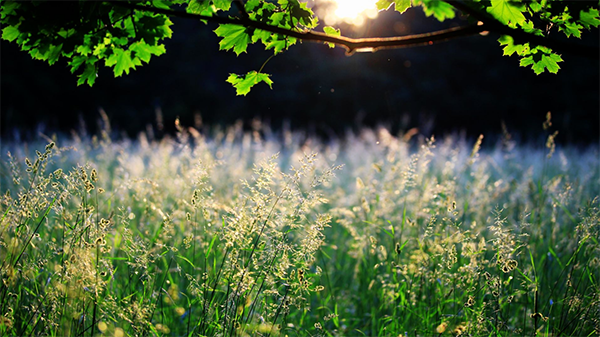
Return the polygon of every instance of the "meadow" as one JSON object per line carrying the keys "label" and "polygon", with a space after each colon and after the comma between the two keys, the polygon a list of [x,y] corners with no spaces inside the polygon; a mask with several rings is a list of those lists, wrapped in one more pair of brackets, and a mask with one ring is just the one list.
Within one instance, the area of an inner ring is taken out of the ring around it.
{"label": "meadow", "polygon": [[96,137],[75,137],[20,144],[2,143],[0,226],[0,336],[521,336],[588,336],[600,334],[599,157],[598,146],[581,147],[559,146],[550,132],[547,143],[515,144],[507,133],[495,144],[453,136],[436,139],[403,134],[393,135],[383,128],[347,134],[342,140],[325,142],[293,132],[272,133],[264,126],[245,132],[240,125],[204,132],[180,126],[177,136],[158,140],[144,133],[136,140],[114,139],[106,129]]}

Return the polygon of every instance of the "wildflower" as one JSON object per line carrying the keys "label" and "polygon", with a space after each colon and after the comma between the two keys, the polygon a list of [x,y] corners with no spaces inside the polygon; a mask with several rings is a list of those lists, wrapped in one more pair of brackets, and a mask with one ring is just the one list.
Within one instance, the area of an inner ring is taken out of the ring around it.
{"label": "wildflower", "polygon": [[361,199],[361,206],[366,215],[370,213],[370,207],[369,203],[365,197],[363,196]]}
{"label": "wildflower", "polygon": [[446,323],[448,322],[443,322],[437,326],[436,331],[439,334],[444,333],[446,329],[448,324]]}
{"label": "wildflower", "polygon": [[546,115],[546,119],[543,124],[543,130],[546,130],[552,126],[551,117],[551,112],[548,112]]}
{"label": "wildflower", "polygon": [[464,323],[462,323],[457,326],[456,327],[453,331],[453,333],[457,336],[459,336],[463,334],[466,327]]}
{"label": "wildflower", "polygon": [[480,134],[476,142],[473,147],[472,151],[470,155],[470,159],[469,163],[472,164],[477,157],[484,137],[483,134]]}
{"label": "wildflower", "polygon": [[98,330],[102,333],[104,333],[108,328],[108,327],[107,323],[106,323],[102,321],[100,321],[97,325]]}
{"label": "wildflower", "polygon": [[403,251],[402,250],[401,246],[399,242],[396,242],[395,246],[395,250],[396,254],[400,255],[399,254]]}
{"label": "wildflower", "polygon": [[549,153],[547,154],[547,158],[551,158],[553,154],[555,151],[556,146],[555,141],[556,136],[557,138],[558,132],[559,131],[555,131],[553,134],[549,135],[546,143],[546,147],[549,149]]}
{"label": "wildflower", "polygon": [[507,260],[504,264],[503,268],[502,269],[505,273],[509,272],[515,269],[518,265],[517,261],[515,260]]}
{"label": "wildflower", "polygon": [[177,307],[176,306],[175,311],[178,316],[183,316],[185,314],[186,310],[182,307]]}
{"label": "wildflower", "polygon": [[117,327],[116,329],[115,327],[114,335],[112,336],[117,337],[125,337],[125,333],[123,329],[119,327]]}
{"label": "wildflower", "polygon": [[359,189],[363,189],[365,187],[364,183],[360,177],[357,177],[356,180],[356,188]]}

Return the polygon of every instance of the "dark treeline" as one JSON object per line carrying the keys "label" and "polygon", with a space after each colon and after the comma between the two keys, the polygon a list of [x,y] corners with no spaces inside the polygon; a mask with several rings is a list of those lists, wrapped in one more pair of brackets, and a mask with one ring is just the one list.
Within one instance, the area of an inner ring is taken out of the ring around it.
{"label": "dark treeline", "polygon": [[[600,68],[598,60],[562,55],[564,61],[557,75],[546,73],[536,76],[531,69],[519,67],[517,57],[503,57],[496,36],[474,36],[426,47],[356,54],[347,58],[342,49],[309,43],[301,44],[265,64],[264,71],[273,75],[273,90],[260,83],[245,97],[235,95],[235,91],[225,80],[229,74],[258,70],[271,54],[258,46],[251,46],[248,53],[236,57],[233,53],[218,51],[218,40],[212,31],[215,27],[175,18],[173,39],[166,41],[167,53],[125,76],[115,79],[109,70],[102,71],[94,87],[76,86],[76,78],[62,61],[51,67],[18,50],[17,45],[2,41],[1,66],[1,138],[32,137],[38,132],[66,132],[78,128],[82,119],[90,127],[95,127],[99,108],[104,108],[114,128],[132,137],[150,125],[157,126],[156,111],[161,111],[166,133],[173,131],[175,118],[179,117],[183,125],[196,125],[198,114],[205,125],[229,125],[240,119],[249,124],[256,116],[277,129],[287,120],[293,129],[308,129],[322,135],[341,135],[349,128],[383,124],[394,132],[417,127],[422,134],[442,135],[451,132],[464,131],[467,135],[500,134],[502,122],[512,132],[525,139],[541,136],[543,122],[548,111],[552,112],[554,128],[560,132],[558,141],[581,143],[597,142],[599,138],[600,85]],[[464,23],[463,19],[440,23],[415,9],[402,14],[382,12],[379,17],[352,34],[359,36],[386,36],[424,32]],[[571,38],[572,43],[598,44],[598,30],[591,32],[586,31],[582,40]],[[342,27],[346,35],[352,28]],[[553,32],[555,38],[560,38],[559,32]]]}

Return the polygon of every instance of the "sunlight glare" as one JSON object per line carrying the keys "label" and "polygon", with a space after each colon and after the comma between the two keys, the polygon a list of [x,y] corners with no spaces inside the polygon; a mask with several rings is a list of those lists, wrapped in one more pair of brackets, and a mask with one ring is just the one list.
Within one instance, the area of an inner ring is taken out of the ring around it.
{"label": "sunlight glare", "polygon": [[362,25],[367,18],[372,19],[376,18],[378,13],[376,6],[377,0],[321,0],[320,2],[328,5],[327,13],[324,18],[326,25],[333,25],[342,21],[351,24],[358,26]]}

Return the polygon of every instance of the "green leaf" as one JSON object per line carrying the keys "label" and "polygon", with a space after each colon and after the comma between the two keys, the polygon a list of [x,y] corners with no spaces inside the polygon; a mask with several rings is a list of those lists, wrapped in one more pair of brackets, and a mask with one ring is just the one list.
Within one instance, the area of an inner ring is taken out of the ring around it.
{"label": "green leaf", "polygon": [[214,31],[216,35],[223,38],[219,44],[220,50],[226,50],[233,49],[235,53],[239,56],[241,53],[246,51],[250,38],[246,27],[241,26],[232,24],[222,24]]}
{"label": "green leaf", "polygon": [[248,0],[245,5],[245,8],[248,12],[253,11],[254,11],[254,9],[262,5],[260,0]]}
{"label": "green leaf", "polygon": [[149,45],[143,41],[138,41],[130,46],[128,49],[134,52],[136,57],[142,61],[148,63],[152,55],[160,56],[166,52],[164,45],[159,45],[153,46]]}
{"label": "green leaf", "polygon": [[14,10],[20,6],[20,3],[17,1],[12,1],[6,2],[8,1],[3,1],[2,4],[0,14],[1,12],[1,17],[3,20],[6,16],[14,14]]}
{"label": "green leaf", "polygon": [[569,37],[572,35],[578,38],[581,38],[581,28],[583,28],[583,26],[573,22],[565,22],[565,24],[560,26],[558,30],[563,31],[566,36]]}
{"label": "green leaf", "polygon": [[594,8],[590,8],[588,12],[581,10],[580,12],[580,16],[579,21],[586,29],[590,29],[590,27],[595,27],[597,28],[600,24],[600,18],[599,10]]}
{"label": "green leaf", "polygon": [[491,14],[495,18],[502,23],[510,27],[515,28],[517,24],[521,25],[527,20],[522,13],[525,9],[524,5],[514,1],[506,0],[491,0],[491,6],[487,8],[487,12]]}
{"label": "green leaf", "polygon": [[265,49],[269,50],[270,49],[274,49],[274,53],[276,54],[288,48],[292,45],[296,43],[297,40],[295,38],[280,36],[278,34],[274,34],[274,36],[280,37],[276,39],[274,39],[268,43],[266,45]]}
{"label": "green leaf", "polygon": [[521,27],[525,32],[539,36],[544,36],[544,34],[542,30],[538,28],[535,28],[535,27],[532,21],[523,21],[525,22],[521,23]]}
{"label": "green leaf", "polygon": [[541,52],[522,58],[519,65],[525,67],[531,65],[531,67],[537,75],[541,74],[546,70],[551,73],[556,74],[560,68],[557,63],[563,61],[560,55],[551,52],[549,53],[541,53]]}
{"label": "green leaf", "polygon": [[236,95],[245,95],[249,93],[251,88],[262,81],[268,84],[272,89],[272,81],[269,77],[270,75],[262,73],[259,73],[255,71],[252,71],[243,76],[231,73],[226,81],[232,84],[236,89]]}
{"label": "green leaf", "polygon": [[136,15],[138,15],[137,24],[138,22],[137,30],[138,28],[138,38],[142,38],[144,41],[150,45],[156,45],[158,40],[165,38],[170,38],[172,35],[172,31],[169,26],[173,24],[166,15],[161,15],[153,16],[147,13],[143,13],[136,12]]}
{"label": "green leaf", "polygon": [[[326,34],[328,35],[337,36],[341,36],[341,30],[339,29],[335,29],[334,27],[326,26],[323,29]],[[334,48],[336,44],[332,43],[327,43],[327,44],[330,48]]]}
{"label": "green leaf", "polygon": [[503,55],[506,56],[510,56],[516,52],[519,55],[523,55],[524,52],[526,48],[526,46],[522,44],[514,44],[514,41],[512,37],[508,35],[503,35],[497,40],[501,43],[499,44],[505,46],[503,49]]}
{"label": "green leaf", "polygon": [[[282,21],[283,21],[286,16],[286,13],[282,12],[274,12],[270,17],[271,22],[270,22],[272,25],[279,26],[281,22]],[[285,26],[289,27],[290,26],[286,24]]]}
{"label": "green leaf", "polygon": [[227,11],[230,9],[232,1],[230,0],[213,0],[213,3],[216,8],[220,10]]}
{"label": "green leaf", "polygon": [[111,56],[107,58],[105,62],[105,66],[114,66],[114,73],[115,77],[119,77],[124,73],[129,74],[129,69],[135,69],[135,65],[140,65],[139,60],[136,63],[131,57],[131,51],[129,50],[126,51],[120,48],[115,48]]}
{"label": "green leaf", "polygon": [[61,54],[61,51],[63,46],[64,45],[60,44],[56,46],[55,45],[51,45],[49,49],[47,61],[50,64],[48,65],[52,65],[57,61]]}
{"label": "green leaf", "polygon": [[254,43],[260,40],[266,45],[268,44],[268,39],[271,37],[272,33],[270,32],[258,29],[256,29],[252,37],[251,41]]}
{"label": "green leaf", "polygon": [[313,10],[308,7],[306,2],[300,2],[297,0],[278,0],[278,4],[279,4],[281,8],[285,8],[288,15],[291,15],[294,24],[298,23],[308,28],[314,28],[318,24],[318,20],[314,15]]}
{"label": "green leaf", "polygon": [[428,17],[432,15],[441,22],[447,19],[451,19],[455,17],[454,7],[448,3],[444,1],[438,0],[422,0],[422,4],[424,12]]}
{"label": "green leaf", "polygon": [[152,6],[156,8],[165,9],[170,9],[170,1],[166,0],[152,0]]}
{"label": "green leaf", "polygon": [[376,4],[378,10],[386,10],[390,8],[393,3],[395,6],[395,10],[401,13],[404,13],[407,9],[411,7],[411,0],[379,0]]}
{"label": "green leaf", "polygon": [[205,10],[209,9],[210,5],[209,1],[205,0],[191,0],[186,8],[187,13],[198,14],[202,14]]}
{"label": "green leaf", "polygon": [[95,82],[97,76],[96,69],[94,63],[87,62],[86,65],[84,72],[80,75],[78,80],[77,83],[78,86],[87,82],[87,83],[91,88]]}
{"label": "green leaf", "polygon": [[80,66],[86,62],[87,58],[87,57],[79,55],[75,56],[74,56],[72,60],[68,63],[71,67],[71,73],[74,73]]}
{"label": "green leaf", "polygon": [[82,55],[87,56],[88,54],[92,52],[92,51],[89,46],[90,45],[81,45],[77,47],[76,51]]}
{"label": "green leaf", "polygon": [[11,42],[15,40],[20,34],[18,27],[14,26],[6,26],[2,31],[2,39],[7,40]]}
{"label": "green leaf", "polygon": [[552,73],[556,74],[560,68],[560,67],[557,62],[561,62],[563,61],[560,55],[552,53],[550,54],[543,54],[540,62],[538,62],[539,65],[545,68],[551,73]]}

